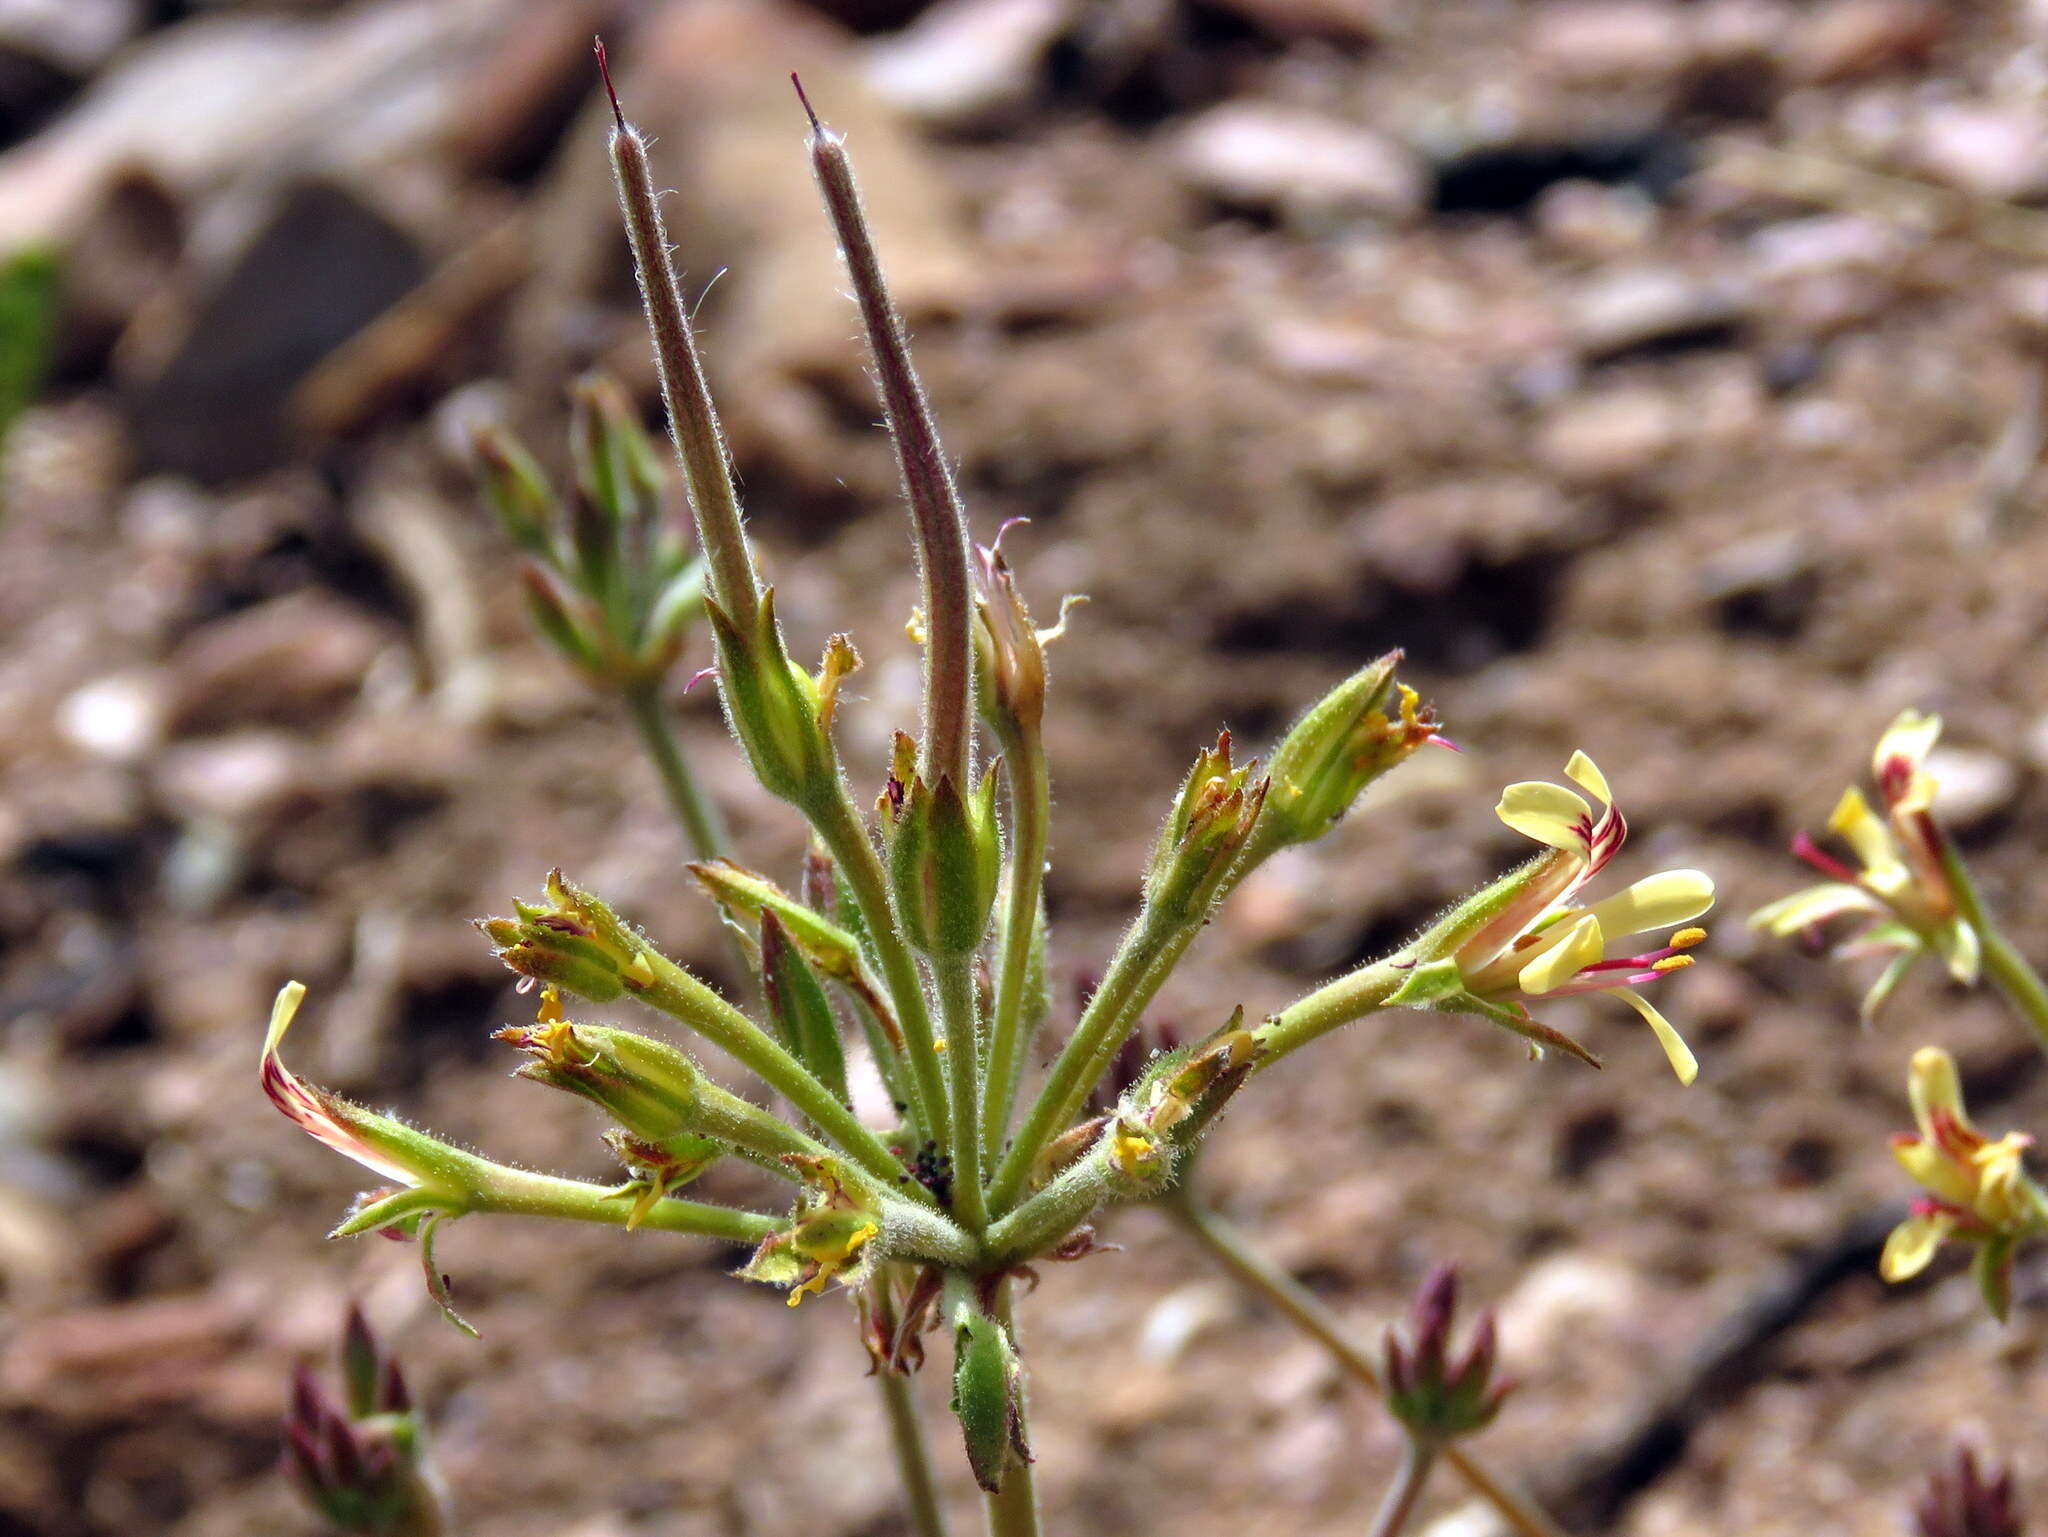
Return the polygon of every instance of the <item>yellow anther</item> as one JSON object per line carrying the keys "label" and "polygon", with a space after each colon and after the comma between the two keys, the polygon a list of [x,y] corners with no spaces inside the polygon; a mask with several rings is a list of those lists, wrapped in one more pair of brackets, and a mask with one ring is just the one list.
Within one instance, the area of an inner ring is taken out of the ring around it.
{"label": "yellow anther", "polygon": [[1695,963],[1692,956],[1677,955],[1664,958],[1653,963],[1650,970],[1661,974],[1683,969]]}
{"label": "yellow anther", "polygon": [[934,1051],[941,1054],[945,1053],[947,1049],[947,1037],[941,1036],[934,1039],[933,1046]]}
{"label": "yellow anther", "polygon": [[1701,927],[1689,927],[1678,931],[1671,936],[1668,942],[1672,949],[1683,950],[1697,946],[1707,938],[1707,931]]}
{"label": "yellow anther", "polygon": [[656,979],[647,951],[641,950],[635,953],[632,959],[622,970],[622,976],[628,984],[643,987],[651,987]]}
{"label": "yellow anther", "polygon": [[542,1024],[553,1024],[563,1021],[565,1017],[562,1008],[558,989],[553,984],[542,987],[535,1022]]}

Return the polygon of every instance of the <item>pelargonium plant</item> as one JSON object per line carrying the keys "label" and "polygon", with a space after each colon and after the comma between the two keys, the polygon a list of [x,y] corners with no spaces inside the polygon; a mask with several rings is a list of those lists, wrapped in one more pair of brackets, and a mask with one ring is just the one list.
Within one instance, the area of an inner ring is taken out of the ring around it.
{"label": "pelargonium plant", "polygon": [[[1053,970],[1043,895],[1053,797],[1042,727],[1052,639],[1028,609],[998,541],[978,550],[881,272],[842,139],[812,115],[809,155],[849,273],[901,471],[921,580],[922,714],[885,765],[849,765],[834,730],[841,683],[860,663],[850,639],[834,635],[816,673],[792,659],[742,509],[655,196],[646,145],[613,99],[610,150],[698,554],[663,511],[668,473],[615,388],[580,386],[572,433],[576,478],[562,495],[501,428],[476,436],[482,486],[527,559],[527,589],[541,633],[593,683],[617,696],[641,731],[697,857],[693,875],[720,910],[757,985],[736,1002],[675,962],[610,904],[558,871],[482,930],[537,1004],[535,1019],[500,1034],[527,1057],[519,1075],[589,1099],[608,1115],[621,1181],[592,1184],[503,1165],[303,1081],[279,1055],[304,989],[281,992],[261,1059],[264,1088],[287,1117],[383,1180],[334,1231],[414,1236],[438,1300],[449,1303],[431,1248],[442,1224],[487,1213],[555,1217],[750,1245],[741,1277],[805,1297],[845,1295],[886,1402],[914,1527],[925,1537],[946,1529],[907,1379],[936,1330],[952,1345],[953,1413],[994,1534],[1037,1531],[1026,1365],[1012,1284],[1043,1262],[1091,1253],[1096,1222],[1117,1205],[1156,1202],[1233,1274],[1268,1297],[1389,1403],[1417,1448],[1377,1527],[1398,1532],[1439,1454],[1525,1537],[1555,1537],[1556,1525],[1460,1444],[1498,1408],[1490,1327],[1454,1368],[1445,1362],[1449,1283],[1434,1281],[1415,1337],[1381,1364],[1191,1192],[1187,1174],[1222,1110],[1276,1063],[1340,1027],[1392,1007],[1473,1015],[1544,1051],[1592,1055],[1532,1012],[1559,995],[1613,991],[1646,1019],[1682,1083],[1698,1069],[1678,1034],[1643,993],[1688,965],[1714,885],[1696,870],[1659,873],[1597,900],[1581,899],[1623,845],[1627,827],[1604,775],[1582,754],[1565,767],[1577,790],[1543,782],[1508,786],[1498,815],[1541,851],[1444,914],[1412,941],[1256,1021],[1235,1010],[1175,1050],[1136,1051],[1146,1010],[1233,889],[1278,851],[1322,837],[1374,782],[1438,739],[1437,719],[1386,656],[1366,663],[1306,712],[1260,761],[1225,734],[1194,758],[1140,874],[1137,912],[1085,1007],[1041,1074],[1034,1070]],[[811,848],[787,885],[737,863],[669,728],[662,690],[694,634],[706,632],[724,717],[756,780],[808,824]],[[678,1193],[719,1160],[745,1161],[788,1188],[788,1202],[755,1210],[701,1202]],[[663,1021],[663,1034],[584,1021],[578,1008],[626,998]],[[770,1105],[721,1084],[695,1051],[711,1046],[772,1092]],[[886,1115],[863,1114],[853,1088],[870,1075],[886,1088]]]}

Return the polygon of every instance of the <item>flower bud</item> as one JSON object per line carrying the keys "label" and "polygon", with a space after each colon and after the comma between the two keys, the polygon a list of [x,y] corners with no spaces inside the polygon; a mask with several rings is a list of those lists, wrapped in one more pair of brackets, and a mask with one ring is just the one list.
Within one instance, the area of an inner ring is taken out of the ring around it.
{"label": "flower bud", "polygon": [[791,1288],[787,1305],[796,1307],[806,1295],[821,1293],[827,1282],[838,1275],[849,1288],[859,1287],[868,1268],[866,1250],[882,1231],[882,1217],[861,1199],[834,1158],[788,1155],[782,1161],[798,1171],[807,1188],[789,1227],[768,1237],[738,1274],[743,1278]]}
{"label": "flower bud", "polygon": [[954,1333],[955,1366],[951,1407],[962,1428],[968,1459],[978,1485],[987,1492],[999,1491],[1012,1458],[1029,1463],[1033,1457],[1023,1437],[1023,1369],[1008,1329],[983,1303],[973,1282],[963,1279],[949,1280],[947,1301]]}
{"label": "flower bud", "polygon": [[297,1372],[283,1428],[285,1465],[292,1480],[323,1519],[344,1533],[382,1534],[443,1529],[442,1494],[426,1457],[423,1422],[414,1408],[397,1362],[381,1352],[359,1310],[351,1307],[341,1350],[346,1402],[338,1404],[306,1369]]}
{"label": "flower bud", "polygon": [[1270,784],[1266,778],[1251,779],[1258,760],[1233,766],[1230,733],[1224,731],[1213,749],[1203,749],[1182,787],[1151,856],[1145,884],[1145,899],[1149,909],[1191,918],[1204,915],[1257,823]]}
{"label": "flower bud", "polygon": [[2012,1471],[1995,1463],[1982,1468],[1975,1450],[1965,1442],[1957,1446],[1952,1455],[1930,1475],[1926,1489],[1914,1507],[1916,1537],[2024,1537],[2025,1527],[2017,1505]]}
{"label": "flower bud", "polygon": [[694,1126],[701,1074],[686,1055],[665,1043],[621,1029],[576,1023],[557,1018],[528,1026],[513,1026],[497,1032],[496,1038],[511,1043],[534,1058],[518,1069],[517,1076],[566,1090],[599,1104],[634,1140],[658,1146]]}
{"label": "flower bud", "polygon": [[515,903],[516,917],[480,919],[478,925],[497,947],[497,959],[522,976],[558,987],[592,1002],[605,1003],[651,984],[646,941],[596,897],[565,882],[558,869],[549,874],[542,904]]}
{"label": "flower bud", "polygon": [[[1261,853],[1319,838],[1348,811],[1369,783],[1400,763],[1435,735],[1435,719],[1413,690],[1395,681],[1393,674],[1402,653],[1391,652],[1353,674],[1308,711],[1273,750],[1269,767],[1270,785],[1256,841]],[[1398,700],[1397,719],[1390,719],[1389,706]]]}
{"label": "flower bud", "polygon": [[818,684],[788,657],[775,617],[773,588],[764,590],[753,625],[744,630],[710,598],[704,600],[717,644],[719,681],[728,718],[762,787],[782,799],[799,804],[833,789],[837,773],[835,755],[821,715]]}
{"label": "flower bud", "polygon": [[[821,914],[817,907],[790,896],[774,882],[725,858],[692,864],[688,867],[745,940],[752,943],[766,914],[772,913],[789,943],[816,971],[847,988],[859,999],[897,1050],[902,1050],[900,1031],[884,992],[868,971],[856,936]],[[807,881],[822,893],[830,891],[830,868],[807,866]]]}
{"label": "flower bud", "polygon": [[894,902],[910,944],[929,954],[965,955],[975,951],[985,936],[1000,881],[1001,849],[995,809],[997,771],[991,764],[971,797],[963,796],[950,775],[941,775],[935,788],[913,771],[907,781],[893,778],[887,802],[888,865]]}
{"label": "flower bud", "polygon": [[470,448],[474,470],[485,498],[511,542],[531,555],[547,561],[553,558],[550,530],[557,509],[556,494],[537,462],[509,429],[496,422],[481,422],[470,432]]}
{"label": "flower bud", "polygon": [[1451,1361],[1451,1342],[1458,1288],[1455,1268],[1442,1264],[1431,1271],[1419,1291],[1408,1323],[1405,1343],[1397,1330],[1388,1330],[1385,1343],[1385,1391],[1390,1410],[1419,1442],[1439,1445],[1476,1432],[1491,1423],[1514,1383],[1492,1381],[1497,1351],[1496,1323],[1491,1311],[1483,1312],[1461,1359]]}

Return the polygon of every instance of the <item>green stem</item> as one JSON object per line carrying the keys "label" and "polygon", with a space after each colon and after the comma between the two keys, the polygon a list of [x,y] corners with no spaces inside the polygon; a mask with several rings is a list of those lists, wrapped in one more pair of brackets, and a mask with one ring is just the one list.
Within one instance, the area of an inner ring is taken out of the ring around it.
{"label": "green stem", "polygon": [[[653,981],[633,991],[642,1002],[688,1026],[717,1045],[783,1095],[827,1137],[886,1187],[897,1187],[904,1168],[876,1134],[777,1041],[734,1006],[696,978],[652,950],[641,951]],[[929,1192],[914,1182],[901,1186],[910,1197],[932,1205]]]}
{"label": "green stem", "polygon": [[[491,1165],[489,1175],[465,1195],[464,1213],[481,1212],[537,1216],[625,1227],[634,1203],[614,1196],[612,1188],[500,1165]],[[735,1243],[756,1244],[785,1225],[782,1219],[720,1206],[668,1197],[652,1205],[637,1227],[721,1239]]]}
{"label": "green stem", "polygon": [[1264,1071],[1285,1056],[1325,1034],[1385,1007],[1386,999],[1399,989],[1407,973],[1383,960],[1363,966],[1309,994],[1264,1022],[1255,1032],[1261,1050],[1254,1071]]}
{"label": "green stem", "polygon": [[842,785],[839,793],[806,810],[815,831],[836,864],[841,879],[857,907],[893,1002],[911,1071],[917,1117],[926,1133],[944,1147],[949,1146],[950,1125],[943,1071],[936,1048],[927,998],[915,959],[900,932],[887,893],[887,880],[877,851]]}
{"label": "green stem", "polygon": [[1049,840],[1050,786],[1042,745],[1017,733],[1002,742],[1010,783],[1011,838],[1009,880],[1001,928],[998,980],[990,1032],[981,1110],[984,1158],[992,1164],[997,1157],[1009,1122],[1027,1043],[1024,1009],[1041,923],[1044,870]]}
{"label": "green stem", "polygon": [[[1033,1463],[1017,1456],[1010,1458],[1000,1491],[983,1495],[989,1537],[1040,1537],[1040,1518]],[[1021,1356],[1021,1347],[1015,1323],[1010,1281],[1004,1279],[996,1289],[994,1316],[1009,1331],[1012,1343]],[[1028,1397],[1020,1386],[1016,1407],[1018,1443],[1030,1445]]]}
{"label": "green stem", "polygon": [[988,1211],[983,1187],[977,1073],[980,1063],[976,1025],[976,1004],[973,959],[970,955],[943,955],[932,959],[947,1047],[945,1067],[952,1134],[942,1145],[952,1156],[952,1211],[971,1232],[980,1233],[987,1227]]}
{"label": "green stem", "polygon": [[729,839],[716,805],[704,795],[677,739],[656,683],[634,684],[623,691],[624,702],[645,750],[656,769],[671,809],[684,830],[692,858],[701,861],[717,858],[727,851]]}
{"label": "green stem", "polygon": [[1057,1058],[998,1170],[990,1188],[990,1208],[1001,1214],[1016,1205],[1043,1148],[1070,1124],[1140,1014],[1169,975],[1203,925],[1199,922],[1168,923],[1148,913],[1141,915],[1122,941],[1102,982]]}
{"label": "green stem", "polygon": [[1984,975],[1998,988],[2029,1028],[2044,1051],[2048,1051],[2048,984],[2000,931],[1987,926],[1979,930],[1983,948]]}
{"label": "green stem", "polygon": [[[1347,1333],[1343,1324],[1319,1299],[1259,1252],[1221,1214],[1204,1205],[1183,1185],[1157,1204],[1231,1276],[1272,1305],[1303,1333],[1318,1343],[1373,1399],[1383,1398],[1381,1376],[1368,1351]],[[1518,1537],[1567,1537],[1564,1531],[1526,1495],[1512,1487],[1472,1453],[1454,1443],[1444,1449],[1443,1456],[1475,1492],[1489,1504]]]}
{"label": "green stem", "polygon": [[1369,1537],[1400,1537],[1419,1503],[1436,1459],[1436,1448],[1412,1436],[1408,1442],[1402,1463],[1375,1517]]}
{"label": "green stem", "polygon": [[893,1449],[912,1531],[916,1537],[947,1537],[947,1525],[938,1495],[922,1421],[914,1398],[913,1379],[883,1367],[875,1377],[889,1423]]}

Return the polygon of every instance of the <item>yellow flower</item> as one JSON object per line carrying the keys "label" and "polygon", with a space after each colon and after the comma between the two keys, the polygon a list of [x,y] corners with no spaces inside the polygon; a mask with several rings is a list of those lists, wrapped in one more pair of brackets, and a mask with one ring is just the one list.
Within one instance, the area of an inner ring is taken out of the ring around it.
{"label": "yellow flower", "polygon": [[1793,852],[1832,880],[1761,907],[1749,921],[1779,936],[1815,932],[1831,919],[1854,914],[1871,920],[1861,932],[1834,952],[1840,957],[1881,953],[1892,958],[1861,1004],[1865,1020],[1873,1018],[1918,957],[1931,950],[1940,955],[1955,981],[1974,985],[1981,968],[1981,936],[1960,912],[1944,836],[1931,815],[1937,783],[1923,765],[1941,730],[1941,718],[1909,709],[1899,714],[1881,736],[1873,757],[1873,775],[1885,810],[1881,816],[1857,787],[1846,789],[1829,818],[1828,829],[1851,847],[1860,868],[1833,857],[1802,833],[1794,839]]}
{"label": "yellow flower", "polygon": [[1584,796],[1560,785],[1532,781],[1508,786],[1496,811],[1507,826],[1547,846],[1552,851],[1507,879],[1506,900],[1450,952],[1467,995],[1526,1021],[1526,1000],[1612,991],[1647,1021],[1682,1084],[1697,1077],[1698,1061],[1665,1017],[1635,989],[1692,964],[1686,952],[1707,937],[1700,927],[1680,927],[1662,944],[1633,954],[1622,940],[1687,924],[1711,908],[1716,890],[1709,875],[1688,869],[1660,872],[1588,906],[1574,906],[1574,897],[1619,852],[1628,831],[1605,778],[1582,751],[1568,762],[1566,774],[1600,804],[1597,813]]}
{"label": "yellow flower", "polygon": [[1964,1110],[1954,1060],[1939,1048],[1925,1047],[1913,1055],[1908,1089],[1919,1134],[1895,1137],[1892,1150],[1909,1175],[1928,1193],[1914,1200],[1910,1215],[1890,1233],[1879,1266],[1887,1281],[1904,1281],[1925,1269],[1942,1243],[1953,1238],[1980,1246],[1980,1283],[2000,1316],[2013,1245],[2048,1226],[2048,1203],[2024,1171],[2023,1155],[2033,1139],[2018,1132],[1990,1141],[1974,1128]]}

